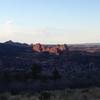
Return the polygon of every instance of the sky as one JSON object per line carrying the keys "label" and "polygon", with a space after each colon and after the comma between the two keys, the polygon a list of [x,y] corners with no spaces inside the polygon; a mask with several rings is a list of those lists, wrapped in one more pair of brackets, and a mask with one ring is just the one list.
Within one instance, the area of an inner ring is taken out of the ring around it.
{"label": "sky", "polygon": [[74,43],[99,43],[100,41],[100,27],[99,29],[100,23],[100,0],[0,0],[0,42],[11,40],[19,42],[32,43],[37,43],[54,44],[67,43],[65,44]]}

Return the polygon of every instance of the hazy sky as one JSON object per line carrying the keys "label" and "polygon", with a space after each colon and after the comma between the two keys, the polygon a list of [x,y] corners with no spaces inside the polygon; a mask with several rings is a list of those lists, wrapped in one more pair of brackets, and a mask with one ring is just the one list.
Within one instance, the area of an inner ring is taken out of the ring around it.
{"label": "hazy sky", "polygon": [[99,29],[100,23],[100,0],[0,0],[0,42],[8,40],[21,41],[19,42],[38,43],[36,42],[44,43],[84,43],[89,42],[87,43],[94,42],[99,42],[100,38],[100,27]]}

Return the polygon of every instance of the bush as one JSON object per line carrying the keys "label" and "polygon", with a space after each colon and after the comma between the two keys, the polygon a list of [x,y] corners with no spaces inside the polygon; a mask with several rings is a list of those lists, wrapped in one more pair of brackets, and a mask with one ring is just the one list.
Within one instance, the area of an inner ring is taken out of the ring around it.
{"label": "bush", "polygon": [[41,93],[41,94],[39,98],[39,100],[50,100],[51,95],[52,94],[48,92],[45,92]]}

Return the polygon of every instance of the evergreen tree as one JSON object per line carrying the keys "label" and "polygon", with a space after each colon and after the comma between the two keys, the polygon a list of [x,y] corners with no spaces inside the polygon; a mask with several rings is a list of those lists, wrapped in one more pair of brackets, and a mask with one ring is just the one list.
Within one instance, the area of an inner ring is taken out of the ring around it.
{"label": "evergreen tree", "polygon": [[42,69],[41,65],[37,64],[33,64],[32,67],[32,75],[33,79],[37,79],[40,78],[42,70]]}
{"label": "evergreen tree", "polygon": [[53,76],[52,76],[54,80],[60,79],[61,77],[56,67],[55,68],[52,73]]}

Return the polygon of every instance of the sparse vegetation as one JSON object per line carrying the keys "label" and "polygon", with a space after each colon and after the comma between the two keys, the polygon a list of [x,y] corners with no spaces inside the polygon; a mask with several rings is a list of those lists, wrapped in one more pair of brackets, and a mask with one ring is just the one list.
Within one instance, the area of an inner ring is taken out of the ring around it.
{"label": "sparse vegetation", "polygon": [[91,88],[77,89],[70,89],[60,90],[50,91],[46,91],[38,93],[32,94],[34,93],[21,93],[17,94],[7,93],[0,93],[0,100],[100,100],[100,88],[98,88],[94,87],[96,88]]}

